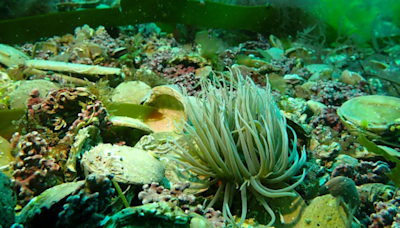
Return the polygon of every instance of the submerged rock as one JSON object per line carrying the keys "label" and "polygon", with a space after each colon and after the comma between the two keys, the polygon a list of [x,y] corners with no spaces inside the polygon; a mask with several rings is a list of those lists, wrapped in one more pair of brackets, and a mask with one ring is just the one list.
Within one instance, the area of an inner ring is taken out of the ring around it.
{"label": "submerged rock", "polygon": [[299,227],[304,228],[316,228],[325,227],[346,228],[350,227],[351,222],[352,218],[346,211],[346,207],[344,204],[340,204],[339,199],[329,194],[328,195],[320,196],[314,199],[310,205],[308,206],[303,215]]}

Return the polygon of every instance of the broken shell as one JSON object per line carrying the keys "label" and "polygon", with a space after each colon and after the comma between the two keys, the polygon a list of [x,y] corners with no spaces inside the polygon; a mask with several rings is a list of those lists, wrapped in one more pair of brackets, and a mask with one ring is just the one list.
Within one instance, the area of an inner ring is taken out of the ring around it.
{"label": "broken shell", "polygon": [[306,68],[312,75],[309,79],[308,81],[318,81],[321,79],[329,79],[333,72],[333,70],[329,65],[325,64],[309,64],[311,65],[307,65]]}
{"label": "broken shell", "polygon": [[341,81],[346,84],[351,85],[358,85],[359,83],[363,81],[366,82],[366,80],[359,74],[358,73],[347,70],[344,70],[341,75]]}
{"label": "broken shell", "polygon": [[329,145],[321,144],[318,146],[313,150],[313,154],[315,154],[315,156],[321,159],[331,160],[335,158],[340,153],[341,149],[341,147],[339,143],[337,142],[333,142]]}
{"label": "broken shell", "polygon": [[335,48],[334,53],[339,54],[352,54],[356,52],[357,47],[352,45],[342,45],[339,47]]}
{"label": "broken shell", "polygon": [[266,50],[260,50],[264,55],[262,57],[270,62],[272,58],[273,59],[278,61],[282,61],[282,58],[284,54],[284,50],[274,47],[272,47]]}
{"label": "broken shell", "polygon": [[118,116],[114,116],[110,117],[110,121],[111,121],[113,126],[120,127],[126,127],[134,129],[138,129],[143,131],[148,134],[153,133],[153,130],[141,120],[128,117]]}
{"label": "broken shell", "polygon": [[272,47],[278,48],[280,49],[284,49],[283,46],[282,42],[275,36],[271,34],[269,37],[269,41]]}
{"label": "broken shell", "polygon": [[13,65],[23,64],[26,60],[31,59],[26,54],[17,49],[7,45],[1,44],[0,45],[0,63],[8,67],[9,67]]}
{"label": "broken shell", "polygon": [[60,72],[65,72],[81,74],[92,75],[122,75],[122,72],[120,68],[106,67],[94,65],[90,65],[70,63],[61,62],[46,60],[29,60],[25,62],[25,66],[44,70],[48,70]]}
{"label": "broken shell", "polygon": [[79,8],[95,8],[100,2],[100,0],[84,0],[86,1],[70,2],[63,2],[57,3],[57,10],[60,11],[71,11],[75,10]]}
{"label": "broken shell", "polygon": [[136,144],[140,139],[153,132],[154,131],[141,120],[124,116],[111,116],[110,119],[112,125],[107,132],[102,133],[102,137],[105,142],[113,143],[117,143],[124,142],[125,145],[132,146]]}
{"label": "broken shell", "polygon": [[145,151],[127,146],[121,146],[109,144],[99,144],[83,154],[81,164],[85,170],[85,174],[88,175],[91,173],[102,174],[111,174],[117,182],[128,184],[149,184],[153,182],[159,182],[163,179],[165,170],[163,166],[160,162]]}
{"label": "broken shell", "polygon": [[70,50],[70,52],[76,52],[77,55],[81,58],[89,58],[92,60],[94,60],[99,57],[106,57],[106,52],[104,48],[98,44],[81,42],[73,46]]}
{"label": "broken shell", "polygon": [[244,65],[248,67],[260,68],[260,71],[263,67],[267,69],[262,69],[268,71],[264,73],[260,72],[262,74],[263,74],[279,70],[270,63],[266,61],[248,56],[243,55],[239,55],[237,59],[237,64],[240,65]]}
{"label": "broken shell", "polygon": [[390,66],[386,63],[375,60],[370,60],[370,64],[374,67],[381,70],[384,70]]}
{"label": "broken shell", "polygon": [[57,45],[55,42],[36,42],[32,50],[32,58],[35,58],[39,50],[45,53],[52,53],[52,55],[56,55],[58,54]]}
{"label": "broken shell", "polygon": [[[156,133],[152,133],[148,135],[142,137],[139,142],[136,143],[134,147],[140,149],[144,150],[156,157],[158,157],[162,154],[166,154],[172,151],[168,145],[168,141],[173,140],[171,139],[178,140],[176,139],[183,137],[174,132],[158,132]],[[179,140],[183,142],[184,144],[184,140]]]}
{"label": "broken shell", "polygon": [[295,90],[294,94],[296,98],[302,98],[306,100],[307,100],[311,99],[312,95],[310,91],[299,85],[296,85],[294,89],[295,89]]}
{"label": "broken shell", "polygon": [[177,125],[184,123],[182,122],[188,120],[185,110],[184,104],[184,100],[181,93],[177,87],[168,85],[163,86],[158,86],[153,88],[148,96],[145,98],[144,105],[152,107],[158,109],[158,115],[150,115],[143,121],[152,128],[154,132],[175,131],[177,130]]}
{"label": "broken shell", "polygon": [[101,140],[99,133],[99,129],[96,126],[90,125],[87,127],[83,128],[79,130],[77,135],[74,138],[74,142],[69,152],[67,161],[65,166],[64,173],[65,180],[69,181],[73,181],[76,177],[77,175],[77,171],[76,167],[78,158],[81,157],[82,153],[84,153],[84,147],[93,146],[97,143],[99,143]]}
{"label": "broken shell", "polygon": [[137,144],[136,142],[135,148],[141,149],[146,151],[153,156],[158,158],[160,162],[164,165],[165,169],[165,177],[172,187],[180,182],[182,183],[188,181],[190,182],[190,187],[184,191],[189,194],[197,194],[205,191],[208,189],[201,183],[203,183],[209,180],[209,177],[200,176],[187,170],[184,171],[180,169],[181,167],[178,162],[170,157],[179,157],[180,155],[174,151],[174,149],[179,150],[176,144],[171,142],[173,140],[182,148],[186,150],[190,150],[187,142],[185,138],[181,135],[174,132],[158,132],[143,136]]}
{"label": "broken shell", "polygon": [[71,34],[65,34],[67,35],[63,35],[60,40],[61,44],[62,43],[72,44],[73,42],[74,36]]}
{"label": "broken shell", "polygon": [[233,76],[234,76],[236,80],[238,78],[238,74],[240,74],[246,77],[250,77],[254,82],[255,83],[265,87],[266,83],[266,76],[264,75],[262,75],[254,69],[254,68],[243,65],[235,65],[237,64],[233,65],[231,69],[232,69]]}
{"label": "broken shell", "polygon": [[312,81],[308,81],[310,82],[307,82],[301,85],[301,87],[305,89],[306,90],[311,93],[311,90],[310,89],[312,86],[317,84],[317,82]]}
{"label": "broken shell", "polygon": [[4,72],[0,72],[0,81],[7,81],[11,80],[10,76],[6,73]]}
{"label": "broken shell", "polygon": [[212,67],[210,66],[205,66],[200,68],[199,68],[195,70],[195,76],[201,78],[207,78],[212,72]]}
{"label": "broken shell", "polygon": [[[94,83],[80,78],[74,77],[59,73],[54,73],[48,76],[45,76],[46,79],[49,78],[53,81],[53,80],[56,82],[62,82],[65,84],[72,84],[78,86],[85,86],[94,85]],[[21,73],[27,77],[38,75],[47,75],[48,73],[47,71],[31,68],[27,68]]]}
{"label": "broken shell", "polygon": [[124,55],[128,53],[128,51],[126,47],[122,47],[115,49],[111,54],[110,56],[114,58],[119,58]]}
{"label": "broken shell", "polygon": [[170,63],[177,65],[181,64],[185,65],[198,66],[194,68],[200,67],[204,67],[205,65],[209,65],[209,62],[203,57],[200,54],[196,53],[192,53],[188,54],[180,54],[177,56],[176,56],[170,60]]}
{"label": "broken shell", "polygon": [[307,108],[312,111],[314,115],[317,115],[321,113],[322,109],[326,108],[328,107],[324,104],[313,100],[309,100],[305,103],[307,103]]}
{"label": "broken shell", "polygon": [[294,48],[290,48],[285,51],[284,55],[289,58],[293,58],[302,59],[306,61],[311,60],[311,55],[309,54],[309,50],[304,47],[292,47]]}
{"label": "broken shell", "polygon": [[287,74],[282,78],[287,82],[285,83],[292,84],[299,84],[299,83],[304,81],[304,79],[297,74]]}

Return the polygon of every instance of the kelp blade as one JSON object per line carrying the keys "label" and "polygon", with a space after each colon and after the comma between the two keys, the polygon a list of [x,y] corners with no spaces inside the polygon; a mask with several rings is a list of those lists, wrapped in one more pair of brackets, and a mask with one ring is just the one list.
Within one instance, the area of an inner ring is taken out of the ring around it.
{"label": "kelp blade", "polygon": [[[279,10],[272,7],[261,6],[253,7],[236,6],[212,2],[207,2],[202,6],[198,1],[178,0],[121,0],[120,4],[120,8],[100,9],[90,9],[79,11],[63,12],[47,14],[29,17],[0,21],[0,26],[2,30],[0,37],[0,43],[14,44],[37,40],[43,37],[49,37],[73,32],[76,27],[86,24],[92,27],[96,27],[100,25],[107,27],[111,27],[144,23],[155,22],[174,24],[178,23],[182,24],[225,29],[241,29],[256,32],[265,32],[277,34],[283,28],[278,16]],[[308,24],[305,16],[302,20],[292,20],[291,26],[284,29],[295,32]],[[293,15],[303,15],[299,9],[297,13],[293,13]]]}

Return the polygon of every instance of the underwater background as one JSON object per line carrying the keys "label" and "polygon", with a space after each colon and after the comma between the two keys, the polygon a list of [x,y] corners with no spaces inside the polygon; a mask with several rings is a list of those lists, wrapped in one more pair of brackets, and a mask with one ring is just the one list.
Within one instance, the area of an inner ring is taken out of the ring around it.
{"label": "underwater background", "polygon": [[217,0],[0,0],[0,227],[274,227],[278,228],[353,227],[383,228],[400,226],[400,0]]}

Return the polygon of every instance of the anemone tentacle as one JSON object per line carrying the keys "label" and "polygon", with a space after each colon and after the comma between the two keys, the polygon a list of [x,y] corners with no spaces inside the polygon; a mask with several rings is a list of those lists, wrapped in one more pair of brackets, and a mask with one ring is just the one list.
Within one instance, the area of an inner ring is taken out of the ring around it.
{"label": "anemone tentacle", "polygon": [[[178,155],[174,159],[191,171],[200,175],[204,175],[212,178],[211,184],[221,183],[208,207],[213,206],[218,199],[222,197],[222,211],[226,220],[237,226],[243,224],[247,214],[247,194],[253,195],[271,216],[271,220],[268,225],[272,225],[275,221],[276,217],[264,197],[274,198],[295,195],[293,189],[302,182],[305,176],[305,168],[296,182],[280,189],[270,189],[268,184],[282,182],[294,177],[306,161],[305,147],[298,151],[296,143],[297,137],[293,129],[288,126],[285,119],[281,114],[272,96],[269,82],[264,89],[257,87],[249,77],[243,77],[238,69],[233,67],[230,72],[228,80],[223,78],[218,81],[203,80],[201,84],[204,91],[196,99],[195,104],[190,96],[184,95],[185,105],[189,121],[180,125],[182,135],[189,146],[187,151],[174,140],[170,146]],[[236,191],[240,191],[242,205],[241,220],[236,224],[230,209]],[[291,142],[288,137],[288,128],[294,137]]]}

